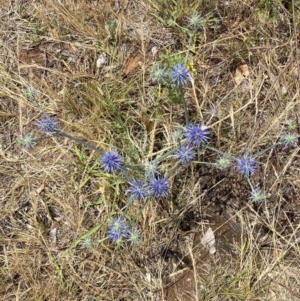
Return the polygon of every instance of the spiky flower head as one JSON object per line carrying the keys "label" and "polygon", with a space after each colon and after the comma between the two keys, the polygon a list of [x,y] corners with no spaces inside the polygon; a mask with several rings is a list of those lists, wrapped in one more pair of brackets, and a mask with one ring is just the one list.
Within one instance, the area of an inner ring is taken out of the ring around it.
{"label": "spiky flower head", "polygon": [[293,131],[297,129],[297,123],[293,120],[287,120],[286,122],[288,130],[291,131]]}
{"label": "spiky flower head", "polygon": [[109,223],[108,228],[108,232],[107,236],[113,243],[117,243],[119,245],[122,243],[123,239],[127,237],[128,226],[126,221],[124,217],[123,216],[119,216],[117,217],[112,219]]}
{"label": "spiky flower head", "polygon": [[194,145],[198,147],[202,144],[206,143],[208,139],[208,136],[209,132],[205,126],[203,125],[205,124],[199,124],[197,125],[190,125],[187,127],[185,135],[189,144]]}
{"label": "spiky flower head", "polygon": [[26,98],[30,100],[33,100],[36,96],[37,93],[35,89],[33,88],[35,87],[29,86],[27,88],[26,86],[25,94]]}
{"label": "spiky flower head", "polygon": [[129,184],[130,186],[127,192],[130,194],[130,200],[142,200],[146,198],[147,194],[147,185],[141,181],[135,180],[133,179]]}
{"label": "spiky flower head", "polygon": [[47,135],[51,135],[54,133],[55,133],[59,132],[58,125],[58,121],[50,117],[43,117],[34,124],[38,127],[39,131]]}
{"label": "spiky flower head", "polygon": [[163,198],[167,197],[168,194],[169,184],[168,180],[167,180],[163,178],[152,178],[149,185],[150,193],[150,195],[156,198]]}
{"label": "spiky flower head", "polygon": [[188,71],[183,64],[180,63],[176,65],[171,69],[171,82],[175,84],[178,87],[186,85],[189,79],[189,73]]}
{"label": "spiky flower head", "polygon": [[37,138],[36,138],[34,133],[32,131],[31,133],[22,135],[22,137],[18,139],[18,144],[25,148],[33,148],[36,144]]}
{"label": "spiky flower head", "polygon": [[171,135],[172,139],[174,143],[177,143],[182,139],[183,135],[184,132],[182,128],[178,128],[174,130]]}
{"label": "spiky flower head", "polygon": [[127,241],[132,245],[137,245],[141,243],[140,235],[139,231],[135,228],[131,228],[133,229],[129,229],[128,232],[127,237]]}
{"label": "spiky flower head", "polygon": [[185,145],[184,146],[180,146],[177,150],[174,156],[177,160],[178,159],[181,164],[188,164],[195,156],[195,152],[191,146]]}
{"label": "spiky flower head", "polygon": [[220,169],[225,169],[230,166],[231,163],[230,156],[229,154],[225,154],[219,158],[216,162],[216,166]]}
{"label": "spiky flower head", "polygon": [[84,238],[80,243],[80,247],[83,249],[91,249],[93,246],[93,240],[91,236],[88,236]]}
{"label": "spiky flower head", "polygon": [[111,173],[116,171],[122,168],[123,163],[123,159],[117,152],[113,150],[109,150],[104,152],[102,157],[100,159],[100,163],[105,172]]}
{"label": "spiky flower head", "polygon": [[267,198],[267,196],[261,189],[257,189],[253,188],[251,191],[250,196],[250,200],[254,203],[259,203],[263,201]]}
{"label": "spiky flower head", "polygon": [[194,13],[189,17],[187,19],[188,23],[188,27],[194,30],[198,29],[202,27],[202,19],[200,15],[196,13]]}
{"label": "spiky flower head", "polygon": [[155,175],[159,175],[158,163],[155,161],[150,161],[145,164],[145,174],[147,178],[153,178]]}
{"label": "spiky flower head", "polygon": [[296,133],[294,132],[288,132],[284,134],[283,134],[280,139],[282,144],[283,144],[285,148],[289,146],[296,147],[298,143],[298,137]]}
{"label": "spiky flower head", "polygon": [[152,81],[156,83],[163,83],[167,75],[165,70],[166,69],[158,65],[157,65],[153,67],[151,71]]}
{"label": "spiky flower head", "polygon": [[257,167],[256,166],[256,162],[254,158],[246,154],[245,153],[241,159],[237,159],[237,169],[240,174],[245,176],[248,177],[256,172]]}

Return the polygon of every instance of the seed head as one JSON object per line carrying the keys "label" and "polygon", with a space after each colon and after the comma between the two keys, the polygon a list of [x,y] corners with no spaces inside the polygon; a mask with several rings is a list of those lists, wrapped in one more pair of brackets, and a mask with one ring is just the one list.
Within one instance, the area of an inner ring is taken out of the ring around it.
{"label": "seed head", "polygon": [[183,64],[179,64],[175,66],[174,66],[171,71],[171,81],[178,87],[186,85],[189,79],[189,73]]}
{"label": "seed head", "polygon": [[113,150],[109,150],[104,152],[102,158],[100,159],[100,163],[103,168],[105,172],[111,173],[116,171],[122,168],[123,159],[117,152]]}
{"label": "seed head", "polygon": [[251,157],[246,154],[245,153],[241,159],[237,159],[237,168],[239,173],[247,177],[251,176],[250,175],[255,173],[257,168],[256,165],[255,159]]}
{"label": "seed head", "polygon": [[174,156],[175,156],[175,158],[179,160],[179,162],[183,164],[187,164],[195,157],[195,153],[192,147],[188,146],[182,146],[178,148]]}
{"label": "seed head", "polygon": [[150,193],[150,195],[156,198],[163,198],[167,197],[168,193],[169,184],[167,180],[163,178],[152,178],[149,185]]}
{"label": "seed head", "polygon": [[205,124],[201,124],[197,125],[190,125],[187,127],[185,135],[189,144],[194,145],[198,147],[202,144],[206,143],[208,139],[208,136],[209,132],[204,125]]}

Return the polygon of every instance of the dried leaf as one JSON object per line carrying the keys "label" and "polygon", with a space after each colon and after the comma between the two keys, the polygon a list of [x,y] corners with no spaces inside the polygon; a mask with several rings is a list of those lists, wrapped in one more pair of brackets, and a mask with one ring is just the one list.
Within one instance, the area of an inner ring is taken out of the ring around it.
{"label": "dried leaf", "polygon": [[287,95],[288,91],[286,86],[284,85],[282,85],[281,89],[281,93],[283,96]]}
{"label": "dried leaf", "polygon": [[249,77],[250,74],[249,69],[247,64],[242,64],[237,67],[235,72],[234,79],[237,85],[241,84],[246,77]]}
{"label": "dried leaf", "polygon": [[140,60],[140,55],[136,55],[136,56],[130,58],[127,62],[124,69],[124,74],[127,75],[133,71],[139,64]]}
{"label": "dried leaf", "polygon": [[203,69],[207,70],[210,69],[210,66],[204,63],[198,62],[200,68]]}
{"label": "dried leaf", "polygon": [[52,244],[56,244],[57,240],[57,230],[58,229],[54,228],[50,230],[49,235],[49,239]]}
{"label": "dried leaf", "polygon": [[151,120],[150,122],[149,116],[144,112],[142,112],[141,120],[142,122],[145,126],[148,133],[150,133],[152,131],[154,124]]}
{"label": "dried leaf", "polygon": [[104,52],[100,54],[97,60],[96,64],[97,68],[101,68],[105,65],[107,61],[107,57],[106,52],[105,54]]}
{"label": "dried leaf", "polygon": [[126,9],[129,3],[129,0],[120,0],[120,4],[122,8],[122,9]]}
{"label": "dried leaf", "polygon": [[216,252],[215,241],[215,237],[213,231],[211,227],[209,227],[203,236],[201,240],[201,244],[205,247],[209,249],[209,253],[212,254],[214,254]]}
{"label": "dried leaf", "polygon": [[276,294],[272,291],[270,291],[271,299],[270,297],[269,301],[277,301],[277,297]]}

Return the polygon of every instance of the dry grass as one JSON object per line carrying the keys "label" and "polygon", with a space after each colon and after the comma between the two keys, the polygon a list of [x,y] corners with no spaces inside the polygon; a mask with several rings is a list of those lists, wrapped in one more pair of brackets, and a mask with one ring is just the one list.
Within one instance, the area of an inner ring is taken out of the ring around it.
{"label": "dry grass", "polygon": [[[175,124],[184,124],[184,113],[182,105],[170,102],[166,93],[153,85],[149,76],[149,69],[163,58],[166,62],[179,53],[183,58],[187,50],[188,37],[184,29],[186,17],[195,11],[201,12],[206,25],[194,38],[189,59],[194,62],[197,73],[185,92],[191,119],[208,121],[212,104],[219,110],[211,125],[213,146],[239,156],[246,150],[255,153],[274,143],[284,128],[283,121],[298,119],[300,73],[299,68],[298,33],[300,10],[298,1],[262,0],[231,1],[145,0],[94,1],[78,0],[52,1],[48,0],[22,1],[1,1],[0,38],[1,43],[0,62],[0,180],[0,295],[2,301],[99,300],[300,300],[299,220],[300,216],[299,145],[294,149],[277,148],[264,153],[259,160],[259,171],[252,180],[269,194],[267,201],[258,206],[248,203],[249,185],[233,169],[222,171],[200,164],[179,170],[171,177],[171,195],[166,201],[150,201],[135,221],[142,234],[143,242],[141,246],[116,247],[106,240],[107,222],[113,214],[120,213],[126,204],[123,179],[102,173],[97,165],[98,153],[63,137],[42,137],[35,148],[27,150],[16,146],[20,135],[37,130],[33,124],[44,112],[58,119],[62,130],[101,149],[116,148],[132,163],[144,161],[171,147],[171,135]],[[201,237],[209,225],[215,231],[218,252],[212,256],[200,245]],[[234,81],[235,70],[242,63],[247,64],[251,73],[239,86]],[[127,60],[140,54],[140,65],[126,77],[123,73]],[[25,97],[24,91],[29,85],[37,89],[36,104]],[[107,60],[103,68],[96,68],[97,58],[105,52]],[[133,218],[142,206],[136,202],[127,212]],[[167,171],[175,164],[169,159],[162,167]],[[216,158],[207,152],[206,160],[210,162]],[[153,46],[159,51],[153,56]]]}

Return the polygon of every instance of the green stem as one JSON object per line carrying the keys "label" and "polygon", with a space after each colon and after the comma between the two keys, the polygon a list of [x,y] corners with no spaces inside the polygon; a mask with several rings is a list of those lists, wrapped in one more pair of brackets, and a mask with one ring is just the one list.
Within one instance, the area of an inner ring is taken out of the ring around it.
{"label": "green stem", "polygon": [[58,136],[62,136],[72,140],[76,142],[85,146],[86,147],[99,153],[102,154],[103,151],[82,140],[74,137],[66,133],[61,131],[62,130],[56,130],[55,132]]}
{"label": "green stem", "polygon": [[278,142],[274,144],[259,152],[252,156],[255,158],[261,155],[267,151],[276,147],[277,146],[283,144],[279,142]]}
{"label": "green stem", "polygon": [[192,33],[190,33],[188,45],[188,47],[185,59],[185,66],[187,66],[187,63],[190,50],[191,49],[192,39],[195,33],[195,29]]}
{"label": "green stem", "polygon": [[186,102],[184,98],[184,94],[182,86],[180,86],[179,89],[182,102],[184,107],[185,117],[186,125],[190,124],[189,123],[189,117],[187,107]]}

